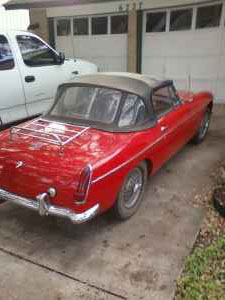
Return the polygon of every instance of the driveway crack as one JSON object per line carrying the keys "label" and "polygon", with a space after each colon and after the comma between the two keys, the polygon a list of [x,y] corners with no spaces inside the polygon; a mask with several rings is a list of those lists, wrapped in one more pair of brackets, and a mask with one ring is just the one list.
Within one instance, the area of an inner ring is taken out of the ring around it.
{"label": "driveway crack", "polygon": [[125,297],[116,293],[110,291],[106,289],[96,286],[85,281],[79,279],[72,276],[56,270],[50,267],[44,265],[40,263],[35,262],[30,259],[26,258],[21,255],[13,253],[13,252],[0,247],[0,252],[7,254],[18,259],[26,262],[36,266],[45,270],[56,274],[64,277],[73,281],[94,289],[99,290],[97,291],[103,292],[107,294],[119,298],[117,299],[127,300],[127,297]]}

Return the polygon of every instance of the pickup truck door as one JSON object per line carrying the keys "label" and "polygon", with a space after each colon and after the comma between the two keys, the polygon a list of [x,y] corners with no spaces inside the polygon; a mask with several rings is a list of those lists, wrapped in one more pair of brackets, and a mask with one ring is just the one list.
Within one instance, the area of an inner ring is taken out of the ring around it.
{"label": "pickup truck door", "polygon": [[22,84],[17,62],[14,51],[12,49],[9,37],[5,34],[0,34],[0,117],[2,120],[3,124],[5,124],[28,117],[25,105],[25,97]]}
{"label": "pickup truck door", "polygon": [[21,68],[21,72],[26,98],[26,104],[28,112],[31,116],[45,112],[53,102],[57,89],[58,85],[66,81],[68,74],[66,74],[66,69],[58,61],[58,54],[43,41],[34,35],[27,33],[22,34],[18,34],[15,38],[16,41]]}

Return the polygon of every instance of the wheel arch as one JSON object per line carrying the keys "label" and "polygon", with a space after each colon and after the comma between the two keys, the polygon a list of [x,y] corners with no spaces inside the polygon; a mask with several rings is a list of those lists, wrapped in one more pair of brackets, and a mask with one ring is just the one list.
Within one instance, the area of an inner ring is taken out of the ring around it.
{"label": "wheel arch", "polygon": [[212,113],[213,108],[214,104],[213,106],[213,101],[212,101],[208,104],[207,108],[209,108],[211,113]]}
{"label": "wheel arch", "polygon": [[147,158],[143,161],[146,163],[148,172],[148,177],[150,177],[152,173],[153,169],[153,164],[151,159],[149,158]]}

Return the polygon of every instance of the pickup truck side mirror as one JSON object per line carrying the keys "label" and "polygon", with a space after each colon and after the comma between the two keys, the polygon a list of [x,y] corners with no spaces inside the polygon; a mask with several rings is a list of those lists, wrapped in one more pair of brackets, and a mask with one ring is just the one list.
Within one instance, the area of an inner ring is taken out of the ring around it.
{"label": "pickup truck side mirror", "polygon": [[59,65],[65,64],[64,63],[65,59],[65,54],[63,52],[59,52],[58,58],[57,61]]}

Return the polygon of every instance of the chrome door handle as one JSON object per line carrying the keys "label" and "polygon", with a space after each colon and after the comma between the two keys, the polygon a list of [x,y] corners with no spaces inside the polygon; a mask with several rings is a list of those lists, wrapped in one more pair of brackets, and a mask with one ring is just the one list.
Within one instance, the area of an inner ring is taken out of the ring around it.
{"label": "chrome door handle", "polygon": [[167,131],[168,129],[168,127],[166,126],[161,126],[161,132],[163,133]]}

